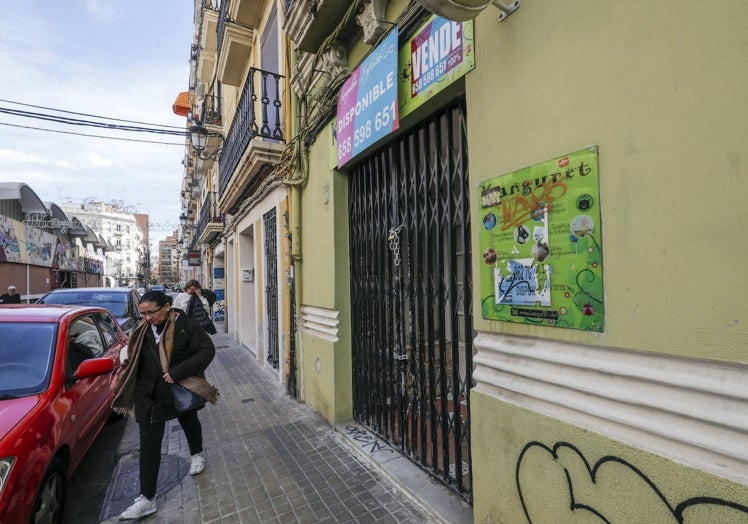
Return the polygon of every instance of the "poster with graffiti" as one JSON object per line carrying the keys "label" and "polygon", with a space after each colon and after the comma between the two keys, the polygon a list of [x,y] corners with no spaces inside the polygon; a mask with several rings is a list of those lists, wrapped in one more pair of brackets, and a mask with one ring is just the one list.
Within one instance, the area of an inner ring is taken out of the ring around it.
{"label": "poster with graffiti", "polygon": [[213,281],[214,291],[216,295],[216,302],[214,305],[213,320],[221,322],[225,320],[225,292],[224,288],[225,284],[224,273],[224,268],[220,267],[215,267],[213,270]]}
{"label": "poster with graffiti", "polygon": [[600,332],[604,330],[604,305],[602,267],[602,250],[597,145],[488,180],[479,185],[479,215],[482,222],[478,233],[482,259],[480,274],[481,309],[484,319],[535,324]]}
{"label": "poster with graffiti", "polygon": [[21,251],[22,262],[35,265],[51,267],[57,242],[56,236],[26,224],[22,224],[26,255],[24,259],[23,247]]}
{"label": "poster with graffiti", "polygon": [[16,227],[20,227],[20,223],[13,220],[5,216],[0,216],[0,262],[10,262],[21,263],[21,255],[19,239],[19,233]]}

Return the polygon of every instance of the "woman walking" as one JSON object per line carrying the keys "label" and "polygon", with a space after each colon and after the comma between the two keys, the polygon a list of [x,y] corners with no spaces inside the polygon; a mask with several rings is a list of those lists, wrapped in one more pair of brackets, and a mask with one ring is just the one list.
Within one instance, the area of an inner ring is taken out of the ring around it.
{"label": "woman walking", "polygon": [[[131,506],[120,515],[121,520],[137,519],[157,512],[156,494],[158,474],[161,460],[161,447],[167,421],[176,418],[184,431],[191,455],[190,475],[197,475],[205,469],[205,460],[202,454],[202,428],[196,409],[179,414],[175,409],[171,386],[193,376],[204,377],[204,371],[215,356],[215,347],[209,335],[186,315],[171,308],[167,295],[159,291],[149,291],[144,294],[138,306],[144,319],[131,336],[125,368],[119,378],[112,406],[119,413],[133,411],[139,427],[140,441],[139,471],[140,475],[140,495]],[[214,404],[218,392],[211,386],[196,392]],[[162,361],[167,364],[162,369]]]}
{"label": "woman walking", "polygon": [[216,334],[216,329],[210,317],[210,307],[207,298],[202,296],[202,288],[200,284],[197,280],[191,279],[186,282],[184,288],[184,292],[178,294],[174,300],[173,307],[184,311],[193,321],[201,326],[210,334]]}

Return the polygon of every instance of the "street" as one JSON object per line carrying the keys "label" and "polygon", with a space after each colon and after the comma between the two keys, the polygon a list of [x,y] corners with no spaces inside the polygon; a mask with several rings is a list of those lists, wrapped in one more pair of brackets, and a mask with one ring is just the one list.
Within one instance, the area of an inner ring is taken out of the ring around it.
{"label": "street", "polygon": [[96,524],[100,522],[100,515],[107,491],[117,460],[117,450],[128,418],[124,417],[106,423],[100,434],[70,480],[66,500],[66,507],[62,522],[66,524]]}

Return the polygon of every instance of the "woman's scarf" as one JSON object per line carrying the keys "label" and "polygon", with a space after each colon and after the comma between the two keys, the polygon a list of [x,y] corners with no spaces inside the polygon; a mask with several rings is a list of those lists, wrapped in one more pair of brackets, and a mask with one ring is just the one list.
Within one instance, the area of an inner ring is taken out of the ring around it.
{"label": "woman's scarf", "polygon": [[[132,411],[137,374],[139,368],[140,360],[146,335],[151,326],[147,320],[143,319],[135,329],[129,340],[128,361],[124,369],[118,374],[112,387],[115,392],[111,405],[115,412],[121,414],[126,414]],[[168,316],[161,337],[169,358],[173,347],[174,331],[174,320],[177,315],[172,309]]]}
{"label": "woman's scarf", "polygon": [[[133,332],[129,343],[130,347],[127,365],[118,375],[113,385],[115,393],[111,405],[116,413],[125,414],[129,413],[133,408],[135,387],[137,380],[137,372],[147,332],[151,325],[144,319]],[[216,388],[200,377],[192,376],[180,381],[181,385],[202,396],[208,401],[215,404],[219,394]],[[174,342],[175,320],[178,315],[177,311],[171,310],[166,320],[164,329],[161,335],[159,346],[163,348],[167,362],[170,362]]]}

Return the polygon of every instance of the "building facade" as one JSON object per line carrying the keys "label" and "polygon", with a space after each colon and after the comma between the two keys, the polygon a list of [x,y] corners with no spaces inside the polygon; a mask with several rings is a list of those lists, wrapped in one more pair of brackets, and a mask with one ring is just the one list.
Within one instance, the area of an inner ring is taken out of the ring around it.
{"label": "building facade", "polygon": [[278,380],[332,423],[351,420],[395,448],[472,507],[475,522],[748,522],[748,363],[744,348],[748,286],[737,276],[746,247],[718,232],[739,224],[745,176],[748,38],[741,24],[747,13],[743,1],[725,0],[706,12],[698,2],[492,2],[461,0],[232,1],[197,3],[190,121],[210,131],[208,144],[199,155],[188,145],[186,214],[190,216],[205,275],[224,278],[226,327],[257,358],[278,370]]}
{"label": "building facade", "polygon": [[134,213],[118,203],[88,199],[81,202],[63,201],[60,206],[66,213],[77,217],[81,222],[103,238],[112,248],[106,252],[106,286],[145,287],[146,274],[145,263],[148,246],[148,215]]}
{"label": "building facade", "polygon": [[107,253],[114,249],[103,238],[74,215],[68,216],[56,203],[42,202],[31,187],[21,182],[0,183],[0,288],[5,289],[10,285],[15,285],[24,302],[32,303],[48,291],[61,287],[104,286],[107,267]]}
{"label": "building facade", "polygon": [[277,374],[278,382],[292,389],[295,376],[289,369],[289,297],[287,283],[289,256],[288,188],[276,167],[286,147],[290,96],[286,83],[287,51],[280,25],[284,5],[280,1],[254,2],[247,0],[229,2],[195,1],[196,38],[191,51],[192,66],[189,87],[187,118],[188,130],[202,132],[205,143],[199,144],[195,139],[187,145],[182,193],[184,226],[181,232],[186,249],[190,274],[217,294],[218,300],[213,308],[216,319],[224,320],[226,328],[257,358]]}

